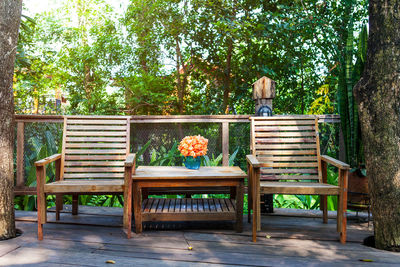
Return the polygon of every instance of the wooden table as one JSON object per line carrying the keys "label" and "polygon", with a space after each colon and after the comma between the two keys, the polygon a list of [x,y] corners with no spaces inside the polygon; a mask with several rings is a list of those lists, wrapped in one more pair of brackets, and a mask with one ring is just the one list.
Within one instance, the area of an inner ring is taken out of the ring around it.
{"label": "wooden table", "polygon": [[[242,232],[244,183],[244,179],[248,176],[238,167],[202,167],[198,170],[191,170],[184,167],[148,166],[139,166],[132,177],[133,197],[133,201],[136,233],[142,233],[142,222],[147,221],[199,221],[222,220],[236,220],[236,231]],[[142,200],[142,189],[147,188],[155,188],[158,187],[166,188],[171,187],[231,187],[231,199],[192,199],[188,198],[180,199],[146,199]],[[131,235],[131,219],[126,230],[129,239]],[[128,218],[132,218],[132,206],[128,204]]]}

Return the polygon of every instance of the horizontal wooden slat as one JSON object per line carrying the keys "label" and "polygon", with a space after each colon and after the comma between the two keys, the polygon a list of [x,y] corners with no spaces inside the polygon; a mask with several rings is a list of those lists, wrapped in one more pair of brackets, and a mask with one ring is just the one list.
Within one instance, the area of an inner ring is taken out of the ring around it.
{"label": "horizontal wooden slat", "polygon": [[91,172],[124,172],[124,168],[122,167],[83,167],[85,168],[79,167],[67,167],[64,169],[66,173],[75,172],[82,172],[86,173]]}
{"label": "horizontal wooden slat", "polygon": [[65,161],[65,166],[124,166],[124,161]]}
{"label": "horizontal wooden slat", "polygon": [[284,131],[298,131],[311,130],[315,130],[315,126],[255,126],[255,131],[258,132],[267,132]]}
{"label": "horizontal wooden slat", "polygon": [[93,179],[98,178],[123,178],[124,174],[122,173],[65,173],[64,175],[64,179],[77,179],[84,178],[88,179],[93,178]]}
{"label": "horizontal wooden slat", "polygon": [[125,143],[126,142],[126,138],[120,137],[119,138],[113,137],[66,137],[66,141],[69,142],[121,142]]}
{"label": "horizontal wooden slat", "polygon": [[318,175],[261,175],[261,180],[317,180],[319,179]]}
{"label": "horizontal wooden slat", "polygon": [[256,158],[261,162],[270,161],[278,162],[276,161],[317,161],[317,157],[315,156],[291,156],[293,157],[285,156],[279,156],[275,157],[265,156],[260,156]]}
{"label": "horizontal wooden slat", "polygon": [[318,170],[316,169],[278,169],[272,169],[262,168],[261,171],[262,174],[292,174],[301,173],[310,174],[314,174],[318,173]]}
{"label": "horizontal wooden slat", "polygon": [[64,180],[46,184],[45,183],[44,190],[47,193],[65,193],[72,192],[76,193],[85,192],[106,192],[110,193],[114,192],[118,192],[122,193],[123,191],[124,180],[122,179],[93,180],[74,180]]}
{"label": "horizontal wooden slat", "polygon": [[262,149],[277,149],[281,150],[286,149],[316,149],[318,145],[314,144],[256,144],[255,148],[257,149],[255,150]]}
{"label": "horizontal wooden slat", "polygon": [[254,125],[259,126],[278,125],[283,125],[287,126],[294,125],[313,125],[315,124],[315,120],[298,120],[296,121],[254,121]]}
{"label": "horizontal wooden slat", "polygon": [[318,183],[302,182],[280,182],[260,181],[260,189],[261,193],[265,193],[288,194],[300,194],[308,195],[308,194],[312,195],[316,194],[317,195],[335,195],[339,194],[339,187],[331,185]]}
{"label": "horizontal wooden slat", "polygon": [[127,144],[123,143],[66,143],[66,148],[125,148]]}
{"label": "horizontal wooden slat", "polygon": [[112,126],[106,125],[108,126],[100,125],[67,125],[67,130],[101,130],[109,131],[114,130],[126,130],[127,128],[127,126]]}
{"label": "horizontal wooden slat", "polygon": [[287,120],[285,121],[292,120],[308,120],[312,119],[314,120],[316,119],[318,115],[304,115],[294,114],[292,115],[289,114],[285,115],[277,115],[268,117],[256,116],[251,116],[250,119],[253,120],[257,121],[258,120]]}
{"label": "horizontal wooden slat", "polygon": [[297,132],[257,132],[256,130],[255,137],[303,137],[312,136],[316,136],[315,131]]}
{"label": "horizontal wooden slat", "polygon": [[67,154],[97,154],[95,155],[104,154],[125,154],[126,156],[126,149],[66,149],[65,152]]}
{"label": "horizontal wooden slat", "polygon": [[124,160],[126,159],[126,155],[66,155],[65,158],[65,160]]}
{"label": "horizontal wooden slat", "polygon": [[107,120],[103,119],[93,120],[85,119],[87,120],[81,119],[74,119],[68,118],[67,121],[68,124],[81,124],[86,125],[90,124],[105,125],[121,125],[127,124],[127,120],[117,120],[113,119]]}
{"label": "horizontal wooden slat", "polygon": [[315,155],[317,154],[316,150],[258,150],[257,152],[256,150],[256,155]]}
{"label": "horizontal wooden slat", "polygon": [[292,163],[277,163],[273,162],[273,163],[266,162],[262,164],[264,165],[262,166],[266,167],[270,167],[274,168],[279,167],[294,167],[292,168],[299,167],[317,167],[318,165],[318,163],[316,162]]}
{"label": "horizontal wooden slat", "polygon": [[99,131],[101,132],[95,131],[67,131],[66,134],[66,136],[126,136],[126,131],[117,131],[113,132],[109,131]]}
{"label": "horizontal wooden slat", "polygon": [[256,144],[264,144],[277,143],[281,144],[286,143],[314,143],[316,142],[315,138],[261,138],[256,138],[255,140]]}

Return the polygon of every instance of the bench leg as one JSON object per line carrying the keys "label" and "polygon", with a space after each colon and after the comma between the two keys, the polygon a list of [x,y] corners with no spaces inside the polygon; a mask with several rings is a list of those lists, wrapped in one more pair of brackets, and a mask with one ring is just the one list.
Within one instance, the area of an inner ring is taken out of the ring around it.
{"label": "bench leg", "polygon": [[40,193],[42,194],[38,195],[37,201],[38,217],[38,240],[43,240],[43,224],[45,224],[47,220],[46,207],[46,197],[45,193]]}
{"label": "bench leg", "polygon": [[247,167],[248,173],[248,223],[252,222],[251,221],[251,217],[252,203],[252,170],[250,164],[248,164],[248,169]]}
{"label": "bench leg", "polygon": [[56,219],[57,221],[60,220],[60,211],[63,210],[63,195],[61,194],[56,194]]}
{"label": "bench leg", "polygon": [[[328,223],[328,219],[327,204],[327,196],[325,195],[320,195],[320,209],[322,210],[323,214],[323,223]],[[321,164],[322,182],[326,184],[327,182],[327,163],[324,161],[322,161]]]}
{"label": "bench leg", "polygon": [[77,194],[73,194],[72,197],[72,215],[78,215],[78,201],[79,195]]}
{"label": "bench leg", "polygon": [[346,170],[339,170],[339,178],[341,182],[341,187],[338,204],[337,225],[337,229],[340,234],[340,241],[342,244],[346,244],[347,232],[347,218],[346,214],[347,208],[347,198],[348,176],[348,171]]}
{"label": "bench leg", "polygon": [[323,223],[326,224],[328,223],[328,218],[327,201],[327,196],[325,195],[320,195],[320,209],[322,210],[323,214]]}
{"label": "bench leg", "polygon": [[134,183],[133,186],[133,190],[134,204],[133,202],[134,208],[135,226],[135,230],[137,234],[141,233],[142,231],[142,213],[141,215],[142,199],[141,190],[137,184],[138,183]]}
{"label": "bench leg", "polygon": [[236,199],[237,189],[236,187],[230,187],[230,199]]}
{"label": "bench leg", "polygon": [[256,189],[257,194],[255,195],[257,203],[257,211],[256,209],[257,215],[257,231],[261,231],[261,198],[260,190],[259,175],[258,178],[258,182],[256,182],[257,191]]}
{"label": "bench leg", "polygon": [[260,168],[256,168],[252,170],[252,200],[253,212],[252,233],[252,241],[256,243],[257,236],[257,232],[259,217],[260,216],[259,209],[260,209],[259,196],[260,195],[259,188]]}
{"label": "bench leg", "polygon": [[44,191],[44,186],[46,174],[46,170],[45,167],[41,166],[37,166],[36,168],[37,182],[37,211],[38,233],[38,240],[43,240],[43,224],[46,223],[46,207],[47,209],[46,202],[46,195]]}
{"label": "bench leg", "polygon": [[241,180],[239,185],[235,188],[236,194],[235,193],[236,201],[236,231],[239,233],[243,231],[243,204],[244,186],[244,182],[245,181]]}

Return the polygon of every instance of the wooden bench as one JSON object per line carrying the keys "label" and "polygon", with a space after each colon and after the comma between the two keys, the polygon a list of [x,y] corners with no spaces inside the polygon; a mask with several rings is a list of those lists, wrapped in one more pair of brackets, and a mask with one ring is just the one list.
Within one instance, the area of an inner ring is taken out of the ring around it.
{"label": "wooden bench", "polygon": [[[46,221],[46,195],[51,194],[56,195],[56,219],[59,220],[62,207],[62,194],[71,194],[75,196],[73,204],[73,211],[77,214],[77,195],[82,194],[93,194],[97,195],[108,194],[124,194],[124,227],[127,227],[129,219],[126,210],[126,205],[131,205],[131,197],[126,189],[125,182],[131,184],[131,177],[135,169],[135,154],[129,154],[130,148],[130,117],[114,116],[64,116],[64,122],[62,148],[62,153],[51,156],[36,162],[37,186],[38,230],[38,239],[43,240],[43,225]],[[55,161],[55,182],[46,183],[46,165]]]}
{"label": "wooden bench", "polygon": [[[247,155],[249,182],[249,223],[251,210],[253,210],[253,220],[252,231],[253,241],[256,242],[256,231],[261,229],[260,220],[260,194],[319,195],[321,202],[320,206],[323,212],[323,222],[327,224],[327,195],[338,195],[337,230],[340,234],[340,243],[346,243],[346,216],[348,173],[349,165],[324,155],[320,155],[318,127],[318,119],[314,116],[274,116],[272,117],[251,117],[251,155]],[[327,163],[339,168],[338,186],[327,183]]]}

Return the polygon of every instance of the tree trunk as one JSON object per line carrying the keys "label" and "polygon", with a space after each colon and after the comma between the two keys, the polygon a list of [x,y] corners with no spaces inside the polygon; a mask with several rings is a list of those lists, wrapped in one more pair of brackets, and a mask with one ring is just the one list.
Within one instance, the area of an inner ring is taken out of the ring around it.
{"label": "tree trunk", "polygon": [[367,59],[363,76],[354,89],[359,106],[359,115],[362,133],[372,206],[376,248],[400,252],[400,45],[400,17],[399,12],[400,0],[390,0],[384,1],[370,0],[369,13],[369,33]]}
{"label": "tree trunk", "polygon": [[14,195],[13,190],[14,181],[13,162],[14,132],[14,107],[13,92],[12,88],[13,82],[14,65],[16,53],[19,27],[20,23],[22,7],[22,0],[2,0],[0,3],[0,57],[1,58],[0,71],[0,155],[0,239],[6,239],[15,237],[15,232],[14,203],[13,199]]}

